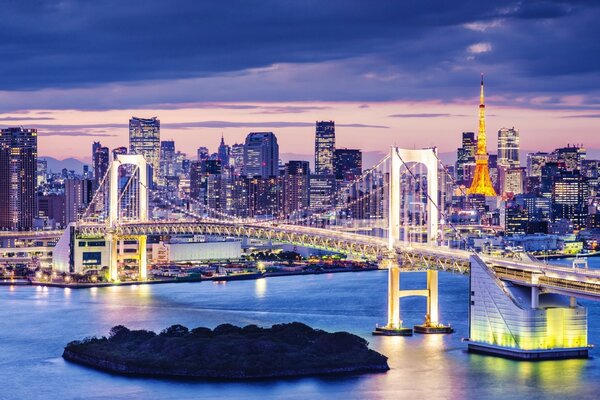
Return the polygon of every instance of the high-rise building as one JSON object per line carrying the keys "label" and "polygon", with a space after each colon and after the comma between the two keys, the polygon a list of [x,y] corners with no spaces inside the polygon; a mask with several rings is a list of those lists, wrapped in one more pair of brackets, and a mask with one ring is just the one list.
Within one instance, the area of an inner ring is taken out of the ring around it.
{"label": "high-rise building", "polygon": [[244,175],[244,154],[245,148],[244,144],[235,144],[231,146],[230,159],[230,164],[233,168],[233,175]]}
{"label": "high-rise building", "polygon": [[334,170],[336,179],[350,181],[362,175],[362,151],[355,149],[345,149],[334,149]]}
{"label": "high-rise building", "polygon": [[334,196],[336,188],[335,175],[310,175],[309,180],[309,209],[313,212],[322,212],[331,208],[334,204]]}
{"label": "high-rise building", "polygon": [[267,178],[273,176],[278,176],[279,148],[276,136],[271,132],[251,132],[246,138],[244,149],[244,175],[251,177],[260,176],[258,177]]}
{"label": "high-rise building", "polygon": [[207,147],[202,146],[197,149],[197,160],[200,161],[205,160],[209,158],[209,151]]}
{"label": "high-rise building", "polygon": [[498,131],[498,156],[497,163],[499,168],[516,168],[520,167],[519,155],[520,143],[519,131],[513,127],[511,128],[503,128]]}
{"label": "high-rise building", "polygon": [[284,173],[282,178],[283,182],[283,214],[287,217],[300,217],[303,210],[307,210],[309,203],[309,161],[289,161],[284,168]]}
{"label": "high-rise building", "polygon": [[15,128],[0,129],[0,228],[10,230],[29,230],[33,228],[33,221],[37,214],[36,205],[37,157],[37,129]]}
{"label": "high-rise building", "polygon": [[572,223],[574,229],[578,230],[585,227],[588,211],[588,201],[589,188],[586,179],[580,175],[577,171],[573,172],[564,172],[559,174],[554,180],[552,191],[552,203],[553,207],[552,214],[553,221],[558,221],[563,219],[568,220]]}
{"label": "high-rise building", "polygon": [[557,162],[564,164],[564,170],[571,172],[580,169],[582,161],[586,159],[586,149],[579,145],[568,145],[567,147],[561,148],[556,149],[553,153],[557,158]]}
{"label": "high-rise building", "polygon": [[500,189],[500,193],[505,194],[510,194],[514,195],[519,194],[523,194],[524,192],[525,176],[526,178],[525,168],[518,167],[514,167],[508,168],[505,167],[500,169],[499,175],[501,183]]}
{"label": "high-rise building", "polygon": [[223,168],[227,168],[230,164],[230,150],[231,152],[230,146],[229,146],[225,144],[223,135],[222,135],[220,144],[217,151],[219,160],[221,161],[221,164]]}
{"label": "high-rise building", "polygon": [[94,146],[93,160],[94,176],[94,181],[97,188],[104,178],[108,169],[110,161],[109,151],[108,147],[101,146],[99,142],[94,142],[99,146]]}
{"label": "high-rise building", "polygon": [[132,117],[129,121],[129,131],[130,153],[136,155],[143,155],[148,165],[151,169],[152,182],[157,183],[158,179],[160,164],[160,121],[157,117],[145,118]]}
{"label": "high-rise building", "polygon": [[317,175],[332,175],[335,173],[334,168],[335,132],[335,121],[317,121],[316,124],[315,147],[315,169],[314,173]]}
{"label": "high-rise building", "polygon": [[483,75],[482,73],[481,79],[480,94],[479,117],[479,125],[477,141],[476,162],[474,177],[471,185],[467,192],[469,194],[475,194],[487,196],[496,196],[496,194],[489,173],[488,162],[489,156],[487,152],[485,116],[484,89]]}
{"label": "high-rise building", "polygon": [[175,147],[175,143],[172,139],[167,141],[160,141],[160,166],[159,181],[163,184],[166,177],[170,177],[175,176],[176,162],[175,156],[176,154]]}
{"label": "high-rise building", "polygon": [[457,149],[456,174],[456,178],[459,183],[470,183],[473,177],[470,172],[474,171],[476,147],[475,132],[462,132],[462,146]]}
{"label": "high-rise building", "polygon": [[541,178],[542,172],[541,173],[542,168],[546,163],[550,161],[548,153],[542,152],[538,152],[534,153],[527,153],[527,175],[530,177],[536,177]]}
{"label": "high-rise building", "polygon": [[282,192],[279,178],[274,176],[263,178],[257,176],[245,178],[248,184],[247,199],[248,197],[248,217],[277,217],[280,215],[281,207]]}

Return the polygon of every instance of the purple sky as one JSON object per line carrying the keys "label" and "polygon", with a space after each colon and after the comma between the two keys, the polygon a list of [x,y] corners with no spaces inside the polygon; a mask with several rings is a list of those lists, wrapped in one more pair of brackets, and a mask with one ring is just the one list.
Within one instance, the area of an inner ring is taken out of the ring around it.
{"label": "purple sky", "polygon": [[600,24],[599,2],[509,1],[404,2],[347,0],[243,1],[200,2],[196,1],[30,1],[24,0],[3,5],[4,22],[0,27],[0,126],[20,125],[38,127],[40,155],[88,159],[93,139],[111,147],[127,144],[127,121],[131,115],[160,117],[163,139],[175,139],[179,149],[192,155],[201,144],[214,150],[222,132],[229,143],[238,142],[251,130],[271,130],[277,134],[282,153],[312,154],[315,119],[335,119],[339,146],[358,147],[371,152],[385,152],[390,145],[413,147],[437,145],[443,153],[457,148],[462,130],[476,130],[479,72],[486,73],[489,149],[495,150],[495,131],[504,126],[520,128],[523,149],[547,150],[570,143],[583,143],[586,147],[600,149]]}

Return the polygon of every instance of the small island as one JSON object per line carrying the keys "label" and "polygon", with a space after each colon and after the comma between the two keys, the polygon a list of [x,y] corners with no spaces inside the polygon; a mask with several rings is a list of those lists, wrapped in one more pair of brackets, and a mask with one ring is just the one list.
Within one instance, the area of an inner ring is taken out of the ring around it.
{"label": "small island", "polygon": [[301,322],[274,325],[270,328],[262,328],[255,325],[240,327],[229,324],[220,325],[213,329],[199,327],[191,330],[181,325],[174,325],[157,334],[146,330],[131,330],[121,325],[111,328],[108,337],[95,337],[69,343],[64,350],[63,356],[66,360],[118,374],[151,376],[165,378],[210,379],[225,379],[229,380],[271,378],[332,374],[349,374],[373,372],[384,372],[388,370],[387,357],[368,348],[368,342],[362,338],[346,332],[331,333],[311,328]]}

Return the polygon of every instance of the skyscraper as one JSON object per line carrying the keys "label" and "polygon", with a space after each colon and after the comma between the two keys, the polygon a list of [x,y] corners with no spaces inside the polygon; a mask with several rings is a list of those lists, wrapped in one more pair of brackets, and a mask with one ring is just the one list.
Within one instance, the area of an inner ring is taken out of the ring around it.
{"label": "skyscraper", "polygon": [[230,157],[230,163],[233,168],[233,175],[244,175],[244,154],[245,148],[244,144],[235,144],[231,146]]}
{"label": "skyscraper", "polygon": [[158,180],[158,174],[160,166],[160,120],[154,117],[148,119],[144,118],[132,117],[129,121],[129,130],[130,154],[139,154],[144,156],[149,166],[151,167],[152,181],[156,183]]}
{"label": "skyscraper", "polygon": [[308,161],[290,161],[284,166],[283,187],[283,212],[284,216],[290,216],[297,217],[301,216],[300,212],[307,209],[309,204],[309,165]]}
{"label": "skyscraper", "polygon": [[159,181],[163,184],[166,177],[175,176],[175,142],[171,140],[167,141],[160,141],[160,168]]}
{"label": "skyscraper", "polygon": [[334,121],[317,121],[316,124],[315,149],[315,174],[320,175],[334,175],[334,160],[335,138],[335,125]]}
{"label": "skyscraper", "polygon": [[457,149],[456,174],[457,181],[462,183],[471,181],[472,177],[470,173],[475,162],[476,142],[474,132],[462,132],[462,146]]}
{"label": "skyscraper", "polygon": [[202,146],[197,149],[197,159],[198,161],[202,161],[208,159],[209,157],[209,151],[207,147]]}
{"label": "skyscraper", "polygon": [[36,207],[37,153],[37,129],[15,128],[0,129],[0,228],[11,230],[30,230],[33,226],[33,220],[37,214]]}
{"label": "skyscraper", "polygon": [[516,168],[520,167],[519,154],[520,144],[519,131],[513,127],[511,128],[503,128],[498,131],[498,168]]}
{"label": "skyscraper", "polygon": [[334,149],[334,170],[336,179],[341,180],[352,180],[358,177],[362,174],[362,151],[355,149],[342,149]]}
{"label": "skyscraper", "polygon": [[[99,142],[95,141],[93,157],[94,177],[95,186],[98,187],[104,178],[108,168],[110,162],[109,149],[106,147],[101,146]],[[96,142],[99,145],[96,147]]]}
{"label": "skyscraper", "polygon": [[258,176],[263,178],[267,178],[273,176],[278,176],[279,147],[276,136],[271,132],[250,132],[246,138],[244,150],[244,174],[250,177]]}
{"label": "skyscraper", "polygon": [[471,185],[467,192],[469,194],[475,194],[487,196],[497,196],[489,175],[488,160],[489,156],[487,152],[486,136],[485,115],[484,90],[483,73],[481,79],[480,94],[479,117],[479,125],[477,141],[476,162],[474,177]]}
{"label": "skyscraper", "polygon": [[225,170],[230,164],[230,148],[229,146],[225,144],[223,134],[221,140],[219,147],[218,148],[218,156],[222,166]]}

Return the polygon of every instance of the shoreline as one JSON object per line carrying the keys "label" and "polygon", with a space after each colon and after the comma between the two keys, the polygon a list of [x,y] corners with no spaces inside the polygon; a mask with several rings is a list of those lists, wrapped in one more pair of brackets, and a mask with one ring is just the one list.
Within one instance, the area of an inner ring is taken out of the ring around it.
{"label": "shoreline", "polygon": [[108,282],[90,283],[69,283],[48,282],[26,281],[10,282],[0,281],[0,286],[40,286],[77,289],[101,288],[105,287],[128,286],[152,284],[187,283],[210,281],[217,282],[221,282],[247,280],[255,280],[264,278],[290,276],[307,275],[319,275],[331,273],[344,273],[357,272],[376,271],[380,268],[338,268],[328,270],[301,272],[297,271],[291,272],[281,271],[283,272],[269,272],[261,274],[246,274],[232,275],[204,278],[195,277],[193,278],[181,278],[140,281],[135,281],[112,283]]}

